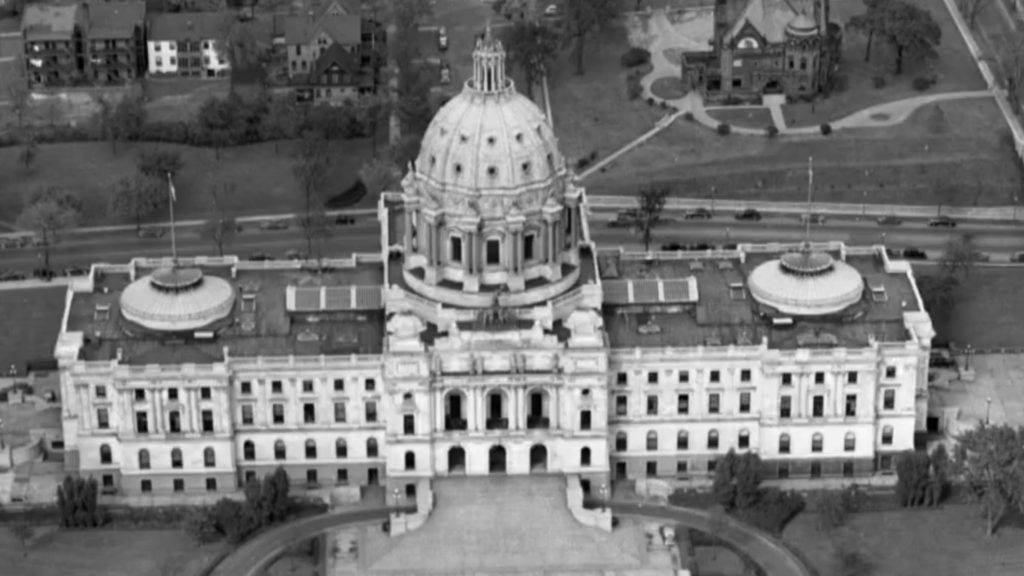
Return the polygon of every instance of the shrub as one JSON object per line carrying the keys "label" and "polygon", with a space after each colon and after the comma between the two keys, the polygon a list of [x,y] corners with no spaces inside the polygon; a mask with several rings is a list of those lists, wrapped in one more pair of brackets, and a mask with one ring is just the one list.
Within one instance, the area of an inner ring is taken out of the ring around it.
{"label": "shrub", "polygon": [[887,84],[887,80],[885,75],[875,75],[872,79],[873,85],[875,89],[879,89],[884,88]]}
{"label": "shrub", "polygon": [[598,157],[598,151],[596,150],[592,150],[589,156],[589,161],[594,162]]}
{"label": "shrub", "polygon": [[766,136],[770,138],[776,137],[779,133],[778,129],[773,123],[772,125],[768,125],[765,129]]}
{"label": "shrub", "polygon": [[585,169],[590,163],[589,157],[581,157],[576,161],[575,166],[577,171]]}
{"label": "shrub", "polygon": [[937,75],[931,75],[929,76],[923,76],[915,77],[912,82],[912,85],[915,90],[922,92],[931,88],[937,81]]}
{"label": "shrub", "polygon": [[843,74],[835,74],[830,78],[825,91],[829,93],[838,92],[843,92],[847,90],[848,86],[848,77]]}
{"label": "shrub", "polygon": [[725,123],[720,123],[717,127],[717,133],[724,136],[731,134],[731,128],[729,124]]}
{"label": "shrub", "polygon": [[101,517],[98,507],[98,499],[99,487],[94,477],[85,478],[66,475],[62,484],[57,487],[57,496],[58,508],[61,514],[61,526],[67,528],[83,528],[96,527],[101,524]]}
{"label": "shrub", "polygon": [[820,125],[820,130],[822,135],[830,135],[832,132],[832,128],[830,124],[828,123],[824,123]]}
{"label": "shrub", "polygon": [[685,111],[687,112],[684,112],[683,117],[684,119],[691,122],[695,120],[693,113],[689,111]]}
{"label": "shrub", "polygon": [[646,100],[647,104],[651,106],[653,106],[655,105],[655,101],[653,97],[648,97]]}
{"label": "shrub", "polygon": [[636,47],[630,47],[620,58],[620,62],[623,67],[630,68],[641,66],[650,62],[651,56],[650,51]]}
{"label": "shrub", "polygon": [[805,502],[802,496],[795,492],[785,492],[774,488],[770,488],[762,491],[756,504],[749,508],[736,511],[736,517],[774,535],[780,535],[788,522],[803,510],[805,506]]}

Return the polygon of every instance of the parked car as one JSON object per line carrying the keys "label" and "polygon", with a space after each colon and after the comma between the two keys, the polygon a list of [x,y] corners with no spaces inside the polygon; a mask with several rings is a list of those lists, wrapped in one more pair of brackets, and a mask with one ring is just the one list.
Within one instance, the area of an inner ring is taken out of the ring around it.
{"label": "parked car", "polygon": [[956,221],[951,218],[947,216],[941,216],[932,219],[928,222],[928,226],[933,227],[938,227],[953,228],[957,226]]}
{"label": "parked car", "polygon": [[825,223],[826,219],[825,215],[817,213],[807,214],[805,213],[800,216],[801,223],[806,224],[809,220],[811,224],[820,225]]}
{"label": "parked car", "polygon": [[1020,263],[1024,263],[1024,252],[1017,252],[1011,257],[1011,261],[1014,262]]}
{"label": "parked car", "polygon": [[747,221],[760,221],[761,217],[760,213],[754,209],[746,209],[734,215],[736,220]]}
{"label": "parked car", "polygon": [[927,254],[922,250],[918,248],[910,247],[906,247],[902,252],[902,258],[909,260],[927,260]]}
{"label": "parked car", "polygon": [[952,368],[956,367],[956,363],[952,358],[948,350],[940,349],[933,349],[930,355],[929,367],[934,368]]}
{"label": "parked car", "polygon": [[686,249],[686,246],[680,243],[676,242],[672,242],[670,243],[664,244],[660,247],[662,251],[681,251]]}
{"label": "parked car", "polygon": [[629,210],[624,210],[617,213],[616,219],[609,222],[609,226],[616,227],[627,227],[635,225],[640,216],[639,211],[635,209],[627,209]]}
{"label": "parked car", "polygon": [[33,277],[43,280],[48,281],[52,280],[56,276],[56,272],[51,269],[45,268],[37,268],[33,270]]}
{"label": "parked car", "polygon": [[4,237],[0,239],[0,249],[12,249],[19,248],[24,246],[24,240],[20,237]]}
{"label": "parked car", "polygon": [[442,62],[439,70],[440,74],[439,81],[441,85],[447,85],[451,83],[451,72],[450,65],[446,62]]}
{"label": "parked car", "polygon": [[340,225],[351,225],[355,223],[355,217],[346,215],[338,215],[335,220],[335,224]]}
{"label": "parked car", "polygon": [[971,261],[976,262],[989,262],[991,258],[987,253],[977,251],[973,251],[970,256]]}
{"label": "parked car", "polygon": [[713,215],[711,211],[705,208],[697,208],[685,214],[685,219],[689,220],[694,219],[704,220],[707,219],[711,219]]}
{"label": "parked car", "polygon": [[253,252],[249,257],[249,261],[270,261],[275,259],[273,257],[263,252]]}
{"label": "parked car", "polygon": [[33,236],[31,240],[31,245],[34,247],[41,247],[47,245],[48,242],[43,237],[37,236]]}
{"label": "parked car", "polygon": [[64,276],[78,276],[87,275],[89,271],[85,268],[77,267],[68,267],[63,270]]}
{"label": "parked car", "polygon": [[882,225],[897,226],[902,224],[902,219],[893,215],[889,215],[877,218],[877,224]]}
{"label": "parked car", "polygon": [[13,281],[22,280],[26,279],[26,275],[21,272],[10,270],[0,272],[0,282],[9,281]]}
{"label": "parked car", "polygon": [[304,252],[297,250],[289,250],[285,252],[285,258],[291,260],[308,260],[308,255]]}
{"label": "parked car", "polygon": [[449,45],[449,41],[446,28],[442,26],[438,28],[438,34],[437,38],[438,46],[438,50],[442,52],[447,52]]}
{"label": "parked car", "polygon": [[162,228],[154,227],[148,228],[143,228],[138,231],[138,236],[141,238],[158,238],[163,237],[166,233],[166,229]]}
{"label": "parked car", "polygon": [[288,220],[281,219],[279,220],[265,220],[260,223],[260,230],[285,230],[289,228],[290,224]]}

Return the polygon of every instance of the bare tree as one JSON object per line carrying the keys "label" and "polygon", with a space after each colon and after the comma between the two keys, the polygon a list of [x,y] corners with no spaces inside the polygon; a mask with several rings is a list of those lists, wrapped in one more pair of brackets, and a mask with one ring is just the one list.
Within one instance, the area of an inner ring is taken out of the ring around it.
{"label": "bare tree", "polygon": [[17,127],[20,129],[24,127],[24,120],[30,106],[31,94],[23,78],[16,79],[7,87],[8,97],[13,111],[17,119]]}
{"label": "bare tree", "polygon": [[22,146],[19,155],[18,160],[20,165],[27,170],[30,168],[37,158],[38,154],[38,143],[34,131],[30,130],[24,130],[21,139]]}
{"label": "bare tree", "polygon": [[324,233],[321,229],[322,219],[318,215],[323,212],[324,199],[322,195],[326,183],[331,160],[326,140],[321,135],[314,133],[307,133],[296,145],[293,155],[294,161],[292,167],[293,174],[298,182],[303,199],[304,213],[301,223],[306,236],[308,254],[313,254],[313,243]]}
{"label": "bare tree", "polygon": [[364,163],[359,170],[359,176],[371,197],[378,197],[381,192],[396,188],[401,178],[401,172],[389,155],[382,155],[381,157],[372,159]]}
{"label": "bare tree", "polygon": [[110,140],[112,151],[115,155],[117,151],[116,145],[117,143],[112,126],[112,121],[115,108],[112,102],[104,95],[100,95],[92,97],[97,107],[95,117],[100,133],[101,139]]}
{"label": "bare tree", "polygon": [[110,212],[123,220],[130,220],[135,222],[137,232],[141,229],[141,223],[144,218],[167,207],[169,199],[169,194],[164,180],[155,176],[148,176],[140,173],[120,178],[111,188],[108,204]]}
{"label": "bare tree", "polygon": [[967,233],[949,240],[942,258],[939,263],[940,272],[944,275],[953,278],[960,282],[970,277],[977,255],[974,248],[973,237]]}
{"label": "bare tree", "polygon": [[658,223],[670,192],[666,186],[647,185],[641,189],[637,197],[637,205],[634,227],[635,232],[641,236],[645,247],[645,251],[649,252],[653,237],[654,228]]}
{"label": "bare tree", "polygon": [[76,198],[59,188],[55,187],[36,191],[18,218],[19,227],[30,230],[34,232],[43,250],[44,264],[45,269],[50,269],[50,256],[52,248],[55,244],[59,243],[62,233],[74,227],[78,220],[80,209],[80,205]]}
{"label": "bare tree", "polygon": [[18,522],[10,527],[10,531],[21,544],[23,551],[23,556],[28,556],[28,543],[35,537],[35,531],[32,526],[24,522]]}
{"label": "bare tree", "polygon": [[975,29],[976,20],[980,13],[984,10],[994,1],[1001,1],[999,0],[957,0],[957,6],[961,13],[967,21],[970,28]]}
{"label": "bare tree", "polygon": [[210,195],[214,210],[214,215],[206,223],[203,230],[204,236],[213,242],[220,256],[224,256],[224,248],[233,242],[237,229],[237,220],[229,209],[230,200],[234,197],[236,190],[235,182],[223,182],[211,186]]}
{"label": "bare tree", "polygon": [[1020,88],[1024,80],[1024,35],[1016,34],[1004,43],[1000,53],[996,56],[988,58],[989,62],[994,61],[1003,78],[1008,99],[1015,113],[1019,115],[1021,100]]}

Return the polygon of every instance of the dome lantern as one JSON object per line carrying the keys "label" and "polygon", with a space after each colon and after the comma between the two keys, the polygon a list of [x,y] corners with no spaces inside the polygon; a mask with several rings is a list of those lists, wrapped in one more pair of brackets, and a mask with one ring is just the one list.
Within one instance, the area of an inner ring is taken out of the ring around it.
{"label": "dome lantern", "polygon": [[505,64],[506,54],[501,42],[492,36],[489,22],[482,38],[478,39],[473,54],[473,77],[471,87],[475,92],[482,94],[499,94],[508,90],[511,86],[511,80],[505,77]]}

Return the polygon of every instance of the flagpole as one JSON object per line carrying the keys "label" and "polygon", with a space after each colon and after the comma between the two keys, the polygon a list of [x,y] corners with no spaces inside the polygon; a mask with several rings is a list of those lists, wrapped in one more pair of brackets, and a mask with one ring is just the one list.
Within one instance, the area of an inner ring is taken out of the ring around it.
{"label": "flagpole", "polygon": [[810,234],[812,214],[811,215],[813,180],[813,157],[809,155],[808,166],[808,180],[807,203],[807,210],[805,228],[805,242],[810,243]]}
{"label": "flagpole", "polygon": [[177,266],[176,235],[174,213],[173,207],[176,199],[171,173],[169,171],[167,174],[169,189],[169,201],[170,223],[170,227],[172,246],[172,266]]}

